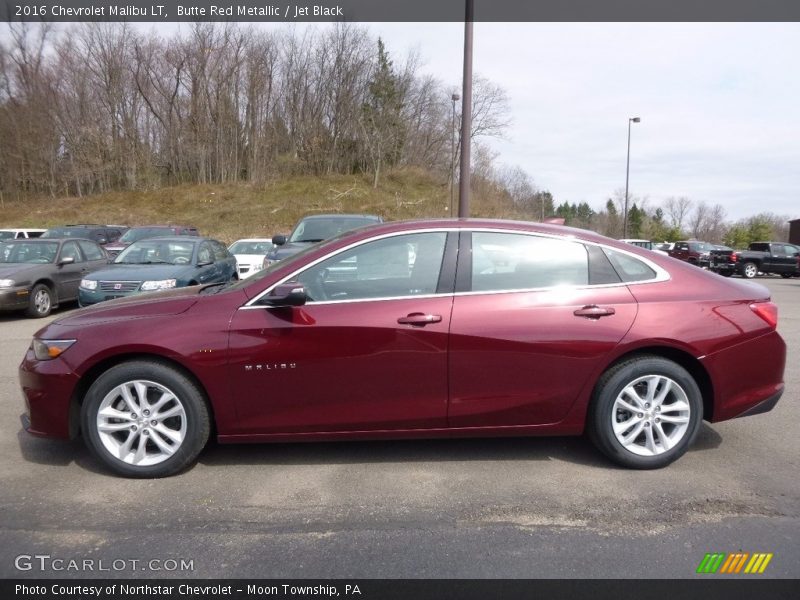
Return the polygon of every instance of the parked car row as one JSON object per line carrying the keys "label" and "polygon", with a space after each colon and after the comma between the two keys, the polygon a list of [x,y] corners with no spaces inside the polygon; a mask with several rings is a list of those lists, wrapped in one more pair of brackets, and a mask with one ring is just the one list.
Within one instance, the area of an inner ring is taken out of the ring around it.
{"label": "parked car row", "polygon": [[220,241],[200,236],[196,227],[180,225],[157,225],[127,228],[123,226],[86,224],[68,225],[45,230],[8,229],[0,240],[0,310],[24,310],[30,317],[45,317],[60,303],[77,300],[81,307],[140,293],[211,283],[222,283],[251,276],[263,268],[318,242],[358,227],[382,222],[381,217],[370,215],[315,215],[300,220],[289,237],[277,235],[272,239],[252,238],[239,240],[227,248]]}
{"label": "parked car row", "polygon": [[754,242],[744,251],[735,251],[729,248],[711,251],[711,270],[725,276],[736,274],[749,279],[754,278],[758,273],[771,274],[778,274],[785,278],[800,276],[800,247],[792,244],[777,242]]}

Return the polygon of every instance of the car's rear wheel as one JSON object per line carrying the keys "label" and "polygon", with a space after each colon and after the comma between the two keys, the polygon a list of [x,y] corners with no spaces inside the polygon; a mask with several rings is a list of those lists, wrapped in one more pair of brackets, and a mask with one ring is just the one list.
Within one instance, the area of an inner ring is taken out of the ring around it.
{"label": "car's rear wheel", "polygon": [[49,315],[53,306],[53,294],[50,288],[45,283],[40,283],[34,286],[29,297],[29,305],[26,311],[27,315],[34,318],[42,318]]}
{"label": "car's rear wheel", "polygon": [[785,279],[789,279],[793,277],[793,274],[789,273],[781,273],[781,277]]}
{"label": "car's rear wheel", "polygon": [[181,471],[193,462],[207,442],[210,428],[209,412],[202,392],[192,380],[173,368],[154,361],[131,361],[110,368],[94,382],[87,393],[82,408],[82,429],[87,445],[96,456],[118,474],[129,477],[165,477]]}
{"label": "car's rear wheel", "polygon": [[742,273],[744,277],[750,279],[755,278],[758,272],[758,268],[755,263],[748,262],[743,265],[742,269]]}
{"label": "car's rear wheel", "polygon": [[731,271],[719,271],[719,274],[725,277],[731,277],[732,273]]}
{"label": "car's rear wheel", "polygon": [[614,462],[629,468],[648,469],[664,467],[684,454],[698,433],[702,417],[703,404],[700,389],[690,373],[675,362],[656,356],[642,356],[623,362],[609,369],[600,379],[594,393],[587,423],[588,432],[595,445]]}

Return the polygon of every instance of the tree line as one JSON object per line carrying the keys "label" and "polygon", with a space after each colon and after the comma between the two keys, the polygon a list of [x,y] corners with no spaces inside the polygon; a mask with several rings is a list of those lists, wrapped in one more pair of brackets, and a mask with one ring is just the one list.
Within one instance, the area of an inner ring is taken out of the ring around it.
{"label": "tree line", "polygon": [[[461,119],[450,99],[455,89],[430,76],[419,74],[419,57],[413,53],[399,61],[363,26],[339,22],[327,28],[265,30],[236,24],[196,23],[185,33],[166,38],[139,32],[124,24],[82,24],[56,31],[50,24],[29,25],[9,24],[9,42],[0,49],[0,193],[17,197],[30,195],[77,196],[114,190],[145,189],[183,183],[263,182],[276,177],[298,174],[368,173],[376,187],[385,170],[397,166],[424,167],[448,183],[461,142],[453,137]],[[502,88],[479,76],[475,83],[473,138],[502,134],[508,123],[507,95]]]}

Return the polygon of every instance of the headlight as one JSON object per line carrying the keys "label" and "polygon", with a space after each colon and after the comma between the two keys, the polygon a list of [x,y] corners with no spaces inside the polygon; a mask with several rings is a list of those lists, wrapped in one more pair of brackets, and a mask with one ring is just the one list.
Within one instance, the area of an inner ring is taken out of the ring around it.
{"label": "headlight", "polygon": [[280,262],[278,261],[280,260],[276,259],[265,258],[262,264],[262,268],[266,268],[275,263]]}
{"label": "headlight", "polygon": [[143,291],[150,291],[167,289],[176,287],[176,279],[169,279],[165,280],[144,281],[140,289]]}
{"label": "headlight", "polygon": [[14,280],[10,279],[0,279],[0,288],[4,288],[13,287],[15,284]]}
{"label": "headlight", "polygon": [[58,357],[72,345],[74,344],[76,340],[46,340],[34,339],[32,343],[32,347],[36,358],[43,361],[47,360],[51,360]]}
{"label": "headlight", "polygon": [[96,280],[92,280],[82,279],[80,283],[80,287],[87,290],[95,290],[97,287],[98,282]]}

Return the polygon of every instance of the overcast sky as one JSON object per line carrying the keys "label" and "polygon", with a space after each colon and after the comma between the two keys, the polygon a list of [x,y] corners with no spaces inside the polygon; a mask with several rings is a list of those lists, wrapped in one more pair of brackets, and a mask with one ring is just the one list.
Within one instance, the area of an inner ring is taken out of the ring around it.
{"label": "overcast sky", "polygon": [[[800,24],[591,24],[474,24],[474,70],[504,87],[510,96],[513,124],[506,140],[493,142],[502,163],[523,167],[541,188],[551,190],[557,201],[586,202],[598,209],[615,190],[624,188],[628,117],[640,116],[641,123],[632,125],[630,194],[649,197],[651,207],[671,196],[687,196],[696,201],[723,204],[732,220],[765,210],[800,218]],[[463,24],[370,24],[371,30],[385,38],[390,51],[417,47],[425,62],[423,69],[448,82],[460,85],[462,69]]]}

